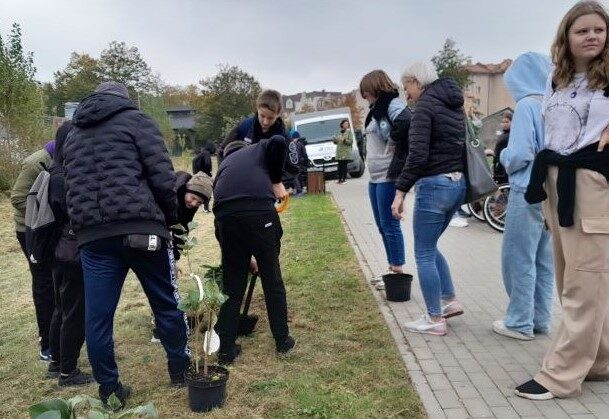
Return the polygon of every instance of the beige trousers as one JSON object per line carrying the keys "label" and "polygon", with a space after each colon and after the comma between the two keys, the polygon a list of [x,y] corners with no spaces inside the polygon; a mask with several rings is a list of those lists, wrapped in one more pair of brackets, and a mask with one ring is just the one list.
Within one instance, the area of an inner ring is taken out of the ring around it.
{"label": "beige trousers", "polygon": [[609,377],[609,186],[603,175],[593,171],[582,169],[576,171],[576,193],[574,215],[575,225],[565,228],[559,226],[557,211],[558,198],[556,188],[557,168],[550,167],[545,187],[549,198],[544,202],[544,211],[548,225],[552,233],[556,283],[562,309],[562,321],[543,361],[541,370],[534,379],[558,397],[569,397],[581,394],[581,385],[584,379]]}

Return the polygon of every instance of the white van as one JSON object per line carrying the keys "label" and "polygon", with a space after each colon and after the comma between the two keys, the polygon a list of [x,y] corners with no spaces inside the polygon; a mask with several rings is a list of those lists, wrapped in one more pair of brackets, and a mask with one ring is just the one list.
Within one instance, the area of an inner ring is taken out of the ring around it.
{"label": "white van", "polygon": [[326,172],[337,172],[338,164],[335,158],[336,152],[336,145],[332,142],[333,138],[340,130],[340,122],[345,119],[349,120],[354,140],[352,144],[352,159],[348,165],[348,171],[351,177],[361,177],[365,169],[365,163],[360,154],[357,143],[349,108],[346,107],[310,113],[296,114],[292,116],[293,127],[301,136],[306,138],[306,149],[309,159],[309,166],[324,170]]}

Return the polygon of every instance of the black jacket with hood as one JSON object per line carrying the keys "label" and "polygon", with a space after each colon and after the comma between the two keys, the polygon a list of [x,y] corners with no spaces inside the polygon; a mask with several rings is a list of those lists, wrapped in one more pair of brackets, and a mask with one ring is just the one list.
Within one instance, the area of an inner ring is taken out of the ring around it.
{"label": "black jacket with hood", "polygon": [[104,238],[130,234],[155,234],[169,239],[168,226],[174,225],[177,219],[176,178],[171,160],[158,127],[150,117],[139,111],[131,100],[120,92],[93,93],[81,102],[74,115],[72,128],[64,146],[64,166],[66,171],[67,207],[72,226],[78,237],[79,245]]}
{"label": "black jacket with hood", "polygon": [[465,170],[465,122],[463,108],[464,101],[462,91],[456,82],[450,78],[440,78],[429,85],[421,95],[411,119],[408,137],[408,152],[405,165],[396,183],[396,188],[405,192],[409,191],[418,179],[439,174]]}

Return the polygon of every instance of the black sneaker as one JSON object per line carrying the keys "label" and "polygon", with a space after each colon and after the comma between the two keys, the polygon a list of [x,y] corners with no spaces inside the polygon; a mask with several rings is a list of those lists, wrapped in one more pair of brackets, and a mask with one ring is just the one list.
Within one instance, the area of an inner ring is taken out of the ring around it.
{"label": "black sneaker", "polygon": [[69,374],[59,374],[58,382],[59,386],[72,386],[85,385],[91,383],[95,381],[91,374],[85,373],[77,368]]}
{"label": "black sneaker", "polygon": [[284,356],[282,355],[287,355],[292,351],[296,344],[296,343],[295,339],[290,336],[288,336],[281,344],[277,345],[276,349],[278,354],[279,355]]}
{"label": "black sneaker", "polygon": [[183,371],[183,372],[175,374],[170,374],[170,382],[171,386],[177,387],[181,387],[185,386],[185,371]]}
{"label": "black sneaker", "polygon": [[58,362],[53,361],[49,363],[49,364],[46,376],[46,378],[55,379],[59,377],[60,373],[60,366]]}
{"label": "black sneaker", "polygon": [[109,392],[103,392],[100,385],[99,392],[100,399],[105,406],[112,409],[113,407],[108,405],[108,401],[109,397],[113,394],[120,400],[121,406],[113,410],[118,410],[124,408],[127,399],[131,393],[131,388],[128,386],[123,386],[122,383],[118,382],[117,387],[113,391]]}
{"label": "black sneaker", "polygon": [[218,363],[222,366],[231,365],[235,360],[241,353],[241,345],[237,344],[234,344],[232,350],[225,352],[219,352],[218,357]]}
{"label": "black sneaker", "polygon": [[41,349],[39,352],[39,359],[44,362],[52,362],[52,359],[51,352],[50,348],[48,348],[44,350]]}
{"label": "black sneaker", "polygon": [[515,395],[528,399],[533,400],[548,400],[554,398],[554,395],[550,391],[540,384],[534,380],[531,380],[515,388]]}

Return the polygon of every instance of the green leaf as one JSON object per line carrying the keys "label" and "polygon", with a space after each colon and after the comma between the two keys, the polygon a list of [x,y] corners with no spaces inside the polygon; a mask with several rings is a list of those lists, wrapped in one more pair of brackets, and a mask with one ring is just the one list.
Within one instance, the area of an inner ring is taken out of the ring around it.
{"label": "green leaf", "polygon": [[108,419],[110,416],[107,414],[101,411],[97,410],[90,410],[87,415],[87,419]]}
{"label": "green leaf", "polygon": [[90,409],[90,408],[103,410],[103,403],[99,399],[86,395],[78,395],[71,398],[67,401],[68,404],[72,410],[76,410],[82,408]]}
{"label": "green leaf", "polygon": [[[66,419],[70,419],[71,413],[70,407],[66,401],[62,399],[50,399],[52,400],[47,400],[34,405],[30,406],[28,410],[31,419],[38,418],[51,419],[49,418]],[[48,413],[48,415],[44,414]]]}
{"label": "green leaf", "polygon": [[116,411],[120,409],[122,406],[122,404],[118,397],[117,397],[115,393],[113,393],[109,396],[107,404],[112,411]]}
{"label": "green leaf", "polygon": [[139,406],[125,411],[118,415],[113,418],[115,419],[140,418],[149,418],[153,419],[159,417],[159,413],[152,402],[150,402],[145,405]]}
{"label": "green leaf", "polygon": [[35,417],[38,419],[64,419],[60,411],[56,410],[49,410]]}
{"label": "green leaf", "polygon": [[[179,231],[186,232],[186,230],[182,224],[180,223],[179,223],[172,225],[170,228],[173,230],[177,230]],[[179,235],[178,237],[180,237]]]}

